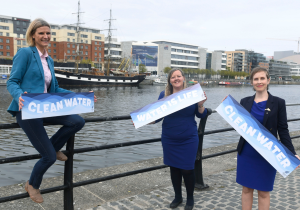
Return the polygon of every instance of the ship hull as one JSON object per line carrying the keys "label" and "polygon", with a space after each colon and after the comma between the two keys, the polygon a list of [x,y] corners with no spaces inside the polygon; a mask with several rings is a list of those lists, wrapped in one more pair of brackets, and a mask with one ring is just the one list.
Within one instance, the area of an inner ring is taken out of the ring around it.
{"label": "ship hull", "polygon": [[67,86],[96,86],[100,87],[119,86],[137,86],[145,79],[146,75],[137,75],[129,77],[121,76],[102,76],[94,75],[82,74],[78,74],[67,72],[66,72],[55,70],[55,75],[59,85],[62,86],[66,85]]}

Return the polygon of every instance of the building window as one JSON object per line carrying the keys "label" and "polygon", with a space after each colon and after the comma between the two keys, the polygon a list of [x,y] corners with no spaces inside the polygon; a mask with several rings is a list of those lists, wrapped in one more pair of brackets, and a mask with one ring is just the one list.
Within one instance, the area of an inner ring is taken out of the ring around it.
{"label": "building window", "polygon": [[88,35],[82,34],[81,33],[81,37],[84,38],[88,38]]}
{"label": "building window", "polygon": [[20,38],[20,34],[17,34],[17,38]]}
{"label": "building window", "polygon": [[53,44],[53,47],[56,47],[56,44]]}
{"label": "building window", "polygon": [[50,44],[49,42],[48,47],[51,47],[51,43]]}
{"label": "building window", "polygon": [[70,48],[70,44],[67,44],[67,48]]}
{"label": "building window", "polygon": [[9,33],[6,33],[6,36],[9,36]]}
{"label": "building window", "polygon": [[81,44],[80,49],[83,49],[83,45],[82,46]]}
{"label": "building window", "polygon": [[101,53],[99,53],[99,57],[101,57]]}
{"label": "building window", "polygon": [[56,35],[56,32],[52,32],[52,35]]}
{"label": "building window", "polygon": [[18,21],[15,22],[17,23],[15,24],[20,25],[20,22]]}
{"label": "building window", "polygon": [[72,54],[75,54],[75,50],[74,51],[73,49]]}
{"label": "building window", "polygon": [[56,52],[55,48],[54,50],[53,50],[55,54]]}
{"label": "building window", "polygon": [[22,48],[19,46],[17,46],[17,51],[20,49]]}
{"label": "building window", "polygon": [[56,59],[56,55],[54,55],[54,59]]}
{"label": "building window", "polygon": [[7,30],[9,30],[9,27],[7,26],[0,26],[0,29]]}
{"label": "building window", "polygon": [[80,57],[81,60],[83,60],[83,57]]}
{"label": "building window", "polygon": [[97,56],[97,52],[95,52],[95,56]]}
{"label": "building window", "polygon": [[3,56],[3,52],[0,51],[0,56]]}
{"label": "building window", "polygon": [[0,49],[3,49],[3,45],[0,45]]}
{"label": "building window", "polygon": [[95,45],[97,45],[97,42],[95,40]]}
{"label": "building window", "polygon": [[88,44],[88,40],[86,40],[85,43]]}
{"label": "building window", "polygon": [[70,52],[70,50],[67,50],[68,55]]}
{"label": "building window", "polygon": [[20,31],[20,28],[18,27],[15,29],[18,31]]}
{"label": "building window", "polygon": [[48,49],[48,53],[51,53],[51,49]]}
{"label": "building window", "polygon": [[85,46],[85,49],[88,49],[88,46]]}
{"label": "building window", "polygon": [[67,29],[69,30],[73,29],[72,28],[68,26]]}
{"label": "building window", "polygon": [[67,41],[70,42],[70,38],[67,38]]}
{"label": "building window", "polygon": [[10,56],[10,52],[7,52],[6,55],[9,56]]}
{"label": "building window", "polygon": [[23,28],[23,32],[26,32],[27,29],[25,28]]}
{"label": "building window", "polygon": [[85,60],[88,60],[88,57],[85,57]]}
{"label": "building window", "polygon": [[75,36],[75,33],[69,33],[68,31],[67,35],[70,36]]}
{"label": "building window", "polygon": [[24,45],[28,45],[26,43],[26,41],[22,41],[23,46]]}
{"label": "building window", "polygon": [[17,40],[17,45],[21,45],[21,40]]}
{"label": "building window", "polygon": [[0,19],[0,22],[3,22],[8,23],[8,20],[6,19]]}
{"label": "building window", "polygon": [[97,50],[97,47],[95,47],[95,50]]}
{"label": "building window", "polygon": [[97,58],[95,58],[95,61],[97,61]]}
{"label": "building window", "polygon": [[81,40],[81,43],[83,43],[83,40]]}
{"label": "building window", "polygon": [[6,39],[6,43],[10,43],[10,40],[8,39]]}
{"label": "building window", "polygon": [[53,38],[53,41],[56,41],[56,38]]}
{"label": "building window", "polygon": [[86,50],[85,55],[88,55],[88,52]]}
{"label": "building window", "polygon": [[56,27],[51,25],[51,29],[55,29]]}
{"label": "building window", "polygon": [[23,22],[23,26],[27,27],[26,26],[26,22]]}
{"label": "building window", "polygon": [[0,32],[0,36],[3,36],[3,32]]}
{"label": "building window", "polygon": [[72,59],[75,60],[75,56],[72,56]]}
{"label": "building window", "polygon": [[99,33],[99,31],[97,30],[92,30],[92,33]]}
{"label": "building window", "polygon": [[99,36],[95,36],[95,39],[100,40],[101,40],[101,37]]}
{"label": "building window", "polygon": [[75,42],[75,39],[73,39],[73,42]]}
{"label": "building window", "polygon": [[2,37],[0,40],[0,43],[4,42],[3,41]]}
{"label": "building window", "polygon": [[74,45],[73,43],[72,48],[75,48],[75,44]]}

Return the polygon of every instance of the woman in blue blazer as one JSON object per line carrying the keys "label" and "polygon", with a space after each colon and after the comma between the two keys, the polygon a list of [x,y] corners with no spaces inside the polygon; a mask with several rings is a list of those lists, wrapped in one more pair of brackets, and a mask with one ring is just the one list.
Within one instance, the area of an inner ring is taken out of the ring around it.
{"label": "woman in blue blazer", "polygon": [[[269,72],[264,68],[258,67],[253,69],[250,76],[251,83],[256,93],[254,96],[243,98],[240,103],[248,111],[277,138],[277,133],[279,134],[280,140],[299,160],[299,158],[294,149],[289,133],[288,127],[285,101],[278,97],[273,96],[267,91],[270,80]],[[253,201],[253,192],[255,188],[258,192],[258,208],[261,210],[268,210],[270,206],[270,193],[273,189],[276,171],[242,136],[238,144],[237,173],[236,181],[243,186],[242,193],[242,210],[251,210]]]}
{"label": "woman in blue blazer", "polygon": [[[53,60],[47,53],[47,47],[51,38],[50,25],[45,21],[41,19],[36,19],[29,25],[26,35],[27,44],[31,47],[25,48],[21,48],[16,54],[13,59],[13,65],[9,80],[7,82],[7,88],[13,99],[7,111],[16,117],[18,123],[28,137],[32,144],[42,157],[35,165],[30,177],[25,186],[25,190],[29,193],[31,199],[35,202],[42,203],[43,199],[39,190],[42,180],[44,174],[48,169],[57,160],[66,161],[67,158],[60,150],[65,144],[69,138],[77,132],[84,126],[85,122],[83,118],[77,115],[60,116],[56,117],[22,120],[21,111],[24,101],[21,96],[23,93],[49,93],[72,92],[67,90],[60,88],[55,77]],[[50,139],[43,126],[43,123],[50,123],[63,125]]]}

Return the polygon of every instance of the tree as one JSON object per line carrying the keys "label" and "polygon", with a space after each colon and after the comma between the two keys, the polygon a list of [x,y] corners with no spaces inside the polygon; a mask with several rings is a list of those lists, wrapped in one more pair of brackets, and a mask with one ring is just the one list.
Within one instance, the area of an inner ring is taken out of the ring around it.
{"label": "tree", "polygon": [[169,67],[165,67],[163,71],[165,72],[163,73],[169,74],[169,73],[171,70],[171,68]]}
{"label": "tree", "polygon": [[147,70],[146,66],[144,64],[140,63],[139,66],[139,72],[141,73],[145,73]]}

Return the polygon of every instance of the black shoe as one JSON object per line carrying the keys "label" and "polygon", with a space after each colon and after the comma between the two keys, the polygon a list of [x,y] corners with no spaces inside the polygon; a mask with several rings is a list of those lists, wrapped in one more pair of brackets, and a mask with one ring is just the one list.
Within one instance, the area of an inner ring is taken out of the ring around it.
{"label": "black shoe", "polygon": [[185,210],[192,210],[194,206],[190,206],[186,205],[184,209]]}
{"label": "black shoe", "polygon": [[177,207],[184,201],[182,199],[178,201],[175,201],[175,198],[170,205],[170,209],[171,207],[172,209]]}

